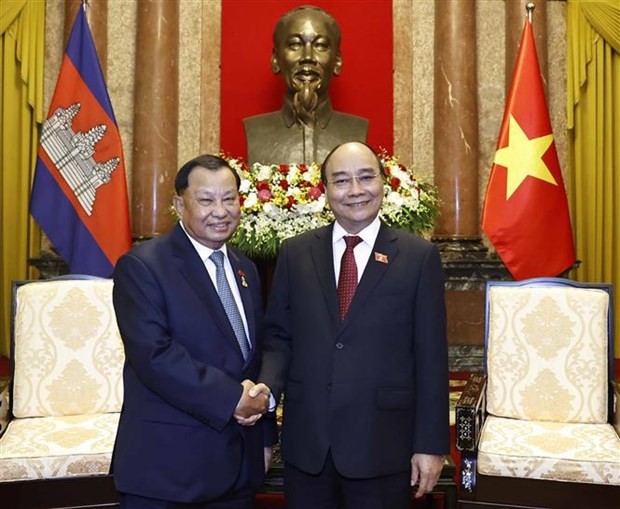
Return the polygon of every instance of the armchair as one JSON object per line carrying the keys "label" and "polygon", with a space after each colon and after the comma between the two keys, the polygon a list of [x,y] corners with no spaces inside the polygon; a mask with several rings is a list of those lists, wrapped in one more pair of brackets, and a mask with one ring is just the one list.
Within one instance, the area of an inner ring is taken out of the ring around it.
{"label": "armchair", "polygon": [[13,508],[100,507],[116,504],[117,497],[109,467],[123,395],[122,372],[124,353],[112,304],[112,280],[91,278],[62,279],[13,283],[13,315],[11,341],[11,380],[1,395],[0,420],[9,424],[0,428],[0,506]]}
{"label": "armchair", "polygon": [[539,278],[523,281],[487,282],[486,291],[485,330],[485,373],[472,375],[456,406],[456,446],[461,452],[459,508],[515,507],[568,508],[608,508],[620,506],[620,439],[614,425],[613,334],[612,287],[606,284],[586,284],[558,278]]}

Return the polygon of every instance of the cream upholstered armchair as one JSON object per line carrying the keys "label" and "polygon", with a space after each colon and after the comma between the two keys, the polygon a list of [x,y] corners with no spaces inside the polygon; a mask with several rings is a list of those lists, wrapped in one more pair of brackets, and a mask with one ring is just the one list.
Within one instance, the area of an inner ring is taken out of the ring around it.
{"label": "cream upholstered armchair", "polygon": [[112,280],[92,278],[74,280],[63,279],[20,283],[14,283],[11,370],[12,378],[2,397],[3,420],[9,422],[0,437],[0,507],[12,508],[101,506],[116,501],[116,494],[109,471],[111,456],[123,396],[122,383],[123,349],[112,304]]}
{"label": "cream upholstered armchair", "polygon": [[614,425],[612,288],[605,284],[584,284],[557,278],[539,278],[517,282],[488,282],[486,287],[485,374],[473,374],[456,406],[456,446],[461,452],[461,485],[459,506],[463,508],[499,507],[592,508],[620,508],[620,439]]}

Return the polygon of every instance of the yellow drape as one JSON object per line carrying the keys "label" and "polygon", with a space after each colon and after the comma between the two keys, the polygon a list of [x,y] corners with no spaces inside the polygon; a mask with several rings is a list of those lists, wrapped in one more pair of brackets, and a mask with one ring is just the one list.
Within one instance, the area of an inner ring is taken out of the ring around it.
{"label": "yellow drape", "polygon": [[613,282],[615,297],[614,310],[615,322],[615,356],[620,359],[620,140],[620,2],[616,0],[569,0],[567,12],[567,86],[570,176],[569,197],[572,211],[577,257],[582,260],[581,266],[573,272],[578,281]]}
{"label": "yellow drape", "polygon": [[10,286],[12,280],[30,277],[26,259],[34,252],[38,253],[39,233],[29,215],[28,202],[38,142],[38,125],[44,120],[43,103],[43,87],[45,2],[41,0],[0,0],[0,218],[2,227],[0,235],[0,354],[9,355],[10,305]]}

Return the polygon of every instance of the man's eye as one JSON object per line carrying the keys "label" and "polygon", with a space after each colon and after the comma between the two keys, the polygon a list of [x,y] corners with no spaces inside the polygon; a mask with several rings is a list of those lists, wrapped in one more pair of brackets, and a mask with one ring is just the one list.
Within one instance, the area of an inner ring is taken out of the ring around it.
{"label": "man's eye", "polygon": [[341,187],[346,186],[350,183],[351,179],[345,178],[340,178],[342,179],[337,179],[333,181],[333,184],[338,187]]}
{"label": "man's eye", "polygon": [[358,182],[363,183],[361,184],[370,183],[374,178],[374,176],[366,175],[367,176],[362,176],[358,177]]}
{"label": "man's eye", "polygon": [[329,45],[325,43],[320,42],[314,44],[314,48],[318,50],[319,51],[325,51],[329,50]]}
{"label": "man's eye", "polygon": [[291,41],[293,42],[289,42],[288,47],[289,49],[293,50],[297,50],[301,47],[301,43],[297,41]]}
{"label": "man's eye", "polygon": [[213,201],[212,199],[206,198],[201,198],[198,200],[201,205],[210,205]]}

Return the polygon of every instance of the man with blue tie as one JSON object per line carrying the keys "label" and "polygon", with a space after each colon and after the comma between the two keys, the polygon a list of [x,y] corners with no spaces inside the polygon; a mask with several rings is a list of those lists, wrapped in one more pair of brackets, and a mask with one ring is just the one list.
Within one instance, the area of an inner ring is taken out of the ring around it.
{"label": "man with blue tie", "polygon": [[112,462],[112,471],[123,509],[252,509],[255,488],[261,485],[275,439],[275,422],[262,418],[255,426],[243,426],[237,422],[267,410],[269,390],[253,383],[260,366],[260,343],[262,331],[262,304],[259,279],[254,263],[226,244],[239,224],[240,210],[238,191],[240,178],[224,159],[204,154],[183,165],[176,176],[174,206],[181,220],[171,232],[136,247],[117,262],[114,277],[114,305],[126,355],[124,370],[124,399]]}
{"label": "man with blue tie", "polygon": [[388,227],[378,219],[384,193],[384,170],[375,152],[367,144],[354,142],[341,144],[330,152],[322,165],[322,178],[335,223],[285,241],[280,250],[265,319],[265,335],[261,373],[258,379],[271,388],[276,400],[284,390],[282,450],[287,509],[405,509],[411,507],[411,486],[418,484],[414,495],[419,497],[432,490],[442,472],[443,456],[449,452],[448,372],[443,270],[437,248],[431,243],[409,233]]}

